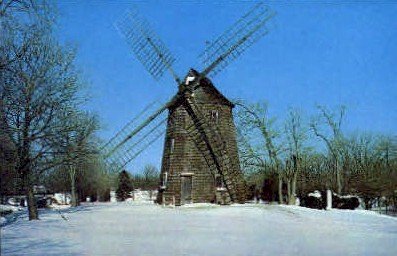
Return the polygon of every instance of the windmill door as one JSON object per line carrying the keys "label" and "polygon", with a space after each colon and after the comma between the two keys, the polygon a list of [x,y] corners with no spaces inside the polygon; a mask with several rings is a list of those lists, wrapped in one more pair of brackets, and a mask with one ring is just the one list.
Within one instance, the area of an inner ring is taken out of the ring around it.
{"label": "windmill door", "polygon": [[192,176],[182,176],[181,179],[181,204],[187,204],[192,202]]}

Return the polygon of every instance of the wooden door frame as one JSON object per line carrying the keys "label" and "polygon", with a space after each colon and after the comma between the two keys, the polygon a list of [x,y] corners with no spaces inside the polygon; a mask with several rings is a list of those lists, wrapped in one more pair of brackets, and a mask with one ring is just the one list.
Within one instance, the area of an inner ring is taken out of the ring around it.
{"label": "wooden door frame", "polygon": [[[183,172],[185,173],[181,173],[180,176],[181,181],[180,184],[180,201],[181,205],[186,204],[193,203],[193,183],[194,173],[188,172]],[[187,203],[184,201],[183,194],[183,181],[182,181],[184,177],[190,177],[191,181],[191,186],[190,197],[191,199],[189,203]]]}

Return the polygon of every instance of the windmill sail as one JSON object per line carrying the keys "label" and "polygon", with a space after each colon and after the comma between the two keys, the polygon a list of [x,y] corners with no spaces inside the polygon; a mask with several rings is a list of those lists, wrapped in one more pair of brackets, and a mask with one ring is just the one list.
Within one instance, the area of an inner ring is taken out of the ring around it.
{"label": "windmill sail", "polygon": [[120,131],[116,133],[116,135],[111,138],[107,143],[102,146],[101,150],[104,154],[105,156],[109,154],[112,148],[113,148],[123,140],[128,134],[130,129],[132,131],[131,126],[134,125],[141,118],[145,115],[150,108],[154,106],[155,102],[148,104],[134,119],[133,119],[124,126]]}
{"label": "windmill sail", "polygon": [[220,131],[217,127],[213,127],[202,112],[199,107],[195,102],[193,97],[186,98],[185,106],[193,121],[193,125],[187,128],[187,132],[191,138],[192,137],[200,151],[203,155],[212,173],[219,173],[222,177],[224,183],[227,188],[230,200],[241,203],[245,201],[246,185],[242,174],[239,169],[238,163],[232,159],[226,142],[222,136]]}
{"label": "windmill sail", "polygon": [[262,3],[261,2],[257,4],[246,14],[214,41],[206,47],[206,49],[198,56],[201,58],[204,65],[210,63],[204,70],[202,73],[203,76],[213,77],[239,56],[254,43],[268,33],[267,23],[275,14],[272,10]]}
{"label": "windmill sail", "polygon": [[[246,184],[240,168],[233,120],[231,112],[234,105],[218,92],[207,77],[212,77],[222,70],[255,42],[268,33],[266,26],[267,22],[275,15],[264,3],[259,3],[217,39],[209,45],[201,56],[204,64],[211,63],[200,73],[194,70],[190,70],[183,84],[172,68],[175,59],[163,43],[149,27],[147,21],[140,16],[136,9],[127,11],[123,17],[114,24],[120,33],[124,37],[138,59],[155,79],[159,79],[167,69],[171,73],[178,85],[179,91],[170,102],[160,108],[151,115],[145,110],[141,123],[135,120],[130,123],[104,146],[103,150],[107,163],[119,170],[139,155],[166,132],[163,155],[161,180],[163,185],[159,191],[158,202],[172,202],[176,204],[182,204],[193,201],[213,201],[215,196],[215,200],[220,203],[245,202]],[[169,108],[168,120],[163,114]],[[216,114],[216,124],[212,116],[214,110]],[[192,188],[193,182],[194,195],[191,190],[181,188]],[[222,118],[218,120],[218,110]],[[167,121],[167,130],[163,129]],[[212,115],[207,118],[209,110]],[[192,180],[193,174],[196,178]]]}
{"label": "windmill sail", "polygon": [[109,168],[114,169],[121,169],[124,167],[158,139],[165,133],[165,127],[166,117],[164,113],[167,108],[165,104],[159,108],[153,113],[153,109],[159,104],[151,103],[136,117],[126,125],[111,139],[102,147],[101,151],[106,163],[107,163]]}
{"label": "windmill sail", "polygon": [[[102,146],[101,151],[103,157],[108,166],[108,168],[114,171],[119,171],[141,154],[145,150],[165,134],[165,127],[167,119],[165,111],[168,107],[169,102],[158,107],[160,103],[154,102],[147,106],[133,119],[128,123],[113,137],[106,143]],[[168,120],[168,122],[172,122],[174,120]],[[156,107],[158,108],[153,111]]]}
{"label": "windmill sail", "polygon": [[180,80],[177,76],[172,67],[172,65],[176,60],[161,40],[150,27],[147,21],[138,13],[137,9],[130,9],[118,20],[114,23],[116,28],[131,48],[136,57],[153,77],[157,80],[162,76],[165,70],[169,70],[177,83],[179,84]]}

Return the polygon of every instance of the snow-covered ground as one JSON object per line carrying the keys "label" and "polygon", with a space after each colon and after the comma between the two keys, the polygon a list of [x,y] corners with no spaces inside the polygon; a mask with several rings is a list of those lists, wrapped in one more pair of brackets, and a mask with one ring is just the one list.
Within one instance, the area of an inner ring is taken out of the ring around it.
{"label": "snow-covered ground", "polygon": [[28,222],[25,216],[1,229],[1,255],[397,255],[397,218],[384,216],[364,211],[337,210],[323,211],[291,206],[263,205],[248,204],[244,205],[220,206],[201,204],[185,207],[163,207],[152,204],[136,202],[118,203],[87,204],[75,210],[63,210],[63,219],[59,211],[51,210],[41,211],[41,220]]}
{"label": "snow-covered ground", "polygon": [[0,227],[7,224],[8,223],[13,220],[17,217],[17,215],[16,213],[20,212],[22,213],[25,209],[22,207],[15,206],[9,205],[4,205],[0,204],[0,216],[1,214],[0,221]]}

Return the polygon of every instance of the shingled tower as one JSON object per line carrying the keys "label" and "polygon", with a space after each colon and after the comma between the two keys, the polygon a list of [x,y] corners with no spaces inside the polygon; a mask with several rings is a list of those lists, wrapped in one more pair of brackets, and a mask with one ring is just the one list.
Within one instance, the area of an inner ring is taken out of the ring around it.
{"label": "shingled tower", "polygon": [[[240,168],[237,149],[236,134],[232,111],[234,105],[216,89],[209,79],[202,79],[198,85],[191,87],[194,81],[199,78],[199,73],[192,69],[185,79],[185,85],[189,91],[194,107],[190,109],[187,105],[183,97],[177,97],[168,105],[169,113],[162,160],[161,179],[161,187],[159,195],[159,200],[165,203],[173,202],[177,205],[193,202],[215,202],[223,204],[233,201],[244,202],[245,198],[245,183]],[[217,136],[220,131],[222,137]]]}

